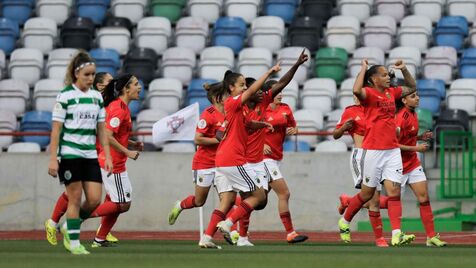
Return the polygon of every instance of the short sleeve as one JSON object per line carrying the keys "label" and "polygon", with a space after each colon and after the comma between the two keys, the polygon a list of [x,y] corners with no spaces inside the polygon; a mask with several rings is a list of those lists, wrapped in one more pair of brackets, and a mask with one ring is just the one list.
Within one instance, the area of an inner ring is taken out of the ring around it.
{"label": "short sleeve", "polygon": [[348,109],[346,109],[341,116],[341,117],[336,126],[336,129],[340,129],[347,120],[351,117]]}
{"label": "short sleeve", "polygon": [[397,112],[395,123],[396,121],[396,127],[401,129],[402,130],[403,130],[405,122],[404,117],[405,112],[399,112],[398,114]]}
{"label": "short sleeve", "polygon": [[399,87],[394,88],[393,93],[395,101],[396,100],[400,99],[402,95],[403,89],[401,86],[397,86]]}
{"label": "short sleeve", "polygon": [[296,122],[292,111],[288,105],[287,108],[287,115],[288,113],[287,122],[287,127],[296,127]]}
{"label": "short sleeve", "polygon": [[208,132],[213,127],[213,123],[209,115],[211,115],[206,111],[204,112],[203,112],[197,124],[196,131],[198,133],[204,134]]}
{"label": "short sleeve", "polygon": [[61,93],[57,96],[56,101],[56,103],[53,109],[52,116],[52,120],[54,121],[63,122],[64,124],[66,117],[68,103],[65,94]]}
{"label": "short sleeve", "polygon": [[[106,117],[106,128],[110,130],[114,133],[118,132],[119,128],[123,121],[125,117],[126,112],[122,109],[119,107],[111,106],[113,107],[109,108]],[[100,109],[104,110],[104,107]],[[98,122],[101,122],[99,119]]]}
{"label": "short sleeve", "polygon": [[224,105],[225,110],[225,114],[228,113],[233,113],[235,112],[242,107],[242,94],[239,95],[234,97],[231,96],[226,99]]}
{"label": "short sleeve", "polygon": [[106,111],[104,106],[104,102],[101,94],[98,94],[99,102],[100,112],[99,110],[98,122],[105,122],[106,118]]}

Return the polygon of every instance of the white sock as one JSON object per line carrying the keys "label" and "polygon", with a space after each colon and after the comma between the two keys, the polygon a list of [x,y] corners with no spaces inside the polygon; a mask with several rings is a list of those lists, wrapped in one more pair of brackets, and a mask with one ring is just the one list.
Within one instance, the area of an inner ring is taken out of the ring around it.
{"label": "white sock", "polygon": [[345,224],[349,224],[351,223],[344,218],[342,218],[342,220]]}
{"label": "white sock", "polygon": [[177,202],[175,205],[176,208],[180,210],[182,210],[181,206],[181,202]]}
{"label": "white sock", "polygon": [[401,230],[399,229],[394,229],[396,230],[392,230],[392,236],[396,235],[396,234],[401,232]]}
{"label": "white sock", "polygon": [[58,224],[59,223],[55,222],[51,219],[50,220],[49,218],[48,223],[51,227],[53,227],[57,228]]}
{"label": "white sock", "polygon": [[225,222],[225,224],[229,226],[231,228],[233,226],[233,222],[229,219],[226,219]]}
{"label": "white sock", "polygon": [[70,246],[71,248],[75,248],[80,246],[80,240],[70,240]]}

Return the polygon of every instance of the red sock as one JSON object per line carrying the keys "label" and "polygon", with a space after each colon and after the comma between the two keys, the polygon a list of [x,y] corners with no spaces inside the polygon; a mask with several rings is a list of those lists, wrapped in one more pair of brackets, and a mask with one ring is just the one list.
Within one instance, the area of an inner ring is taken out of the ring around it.
{"label": "red sock", "polygon": [[380,212],[370,211],[369,209],[368,213],[370,222],[372,226],[373,231],[376,239],[383,237],[383,230],[382,221],[381,217]]}
{"label": "red sock", "polygon": [[380,209],[387,209],[388,207],[388,201],[389,197],[388,196],[380,195]]}
{"label": "red sock", "polygon": [[[239,205],[240,207],[241,201],[242,201],[240,196],[236,196],[234,207],[231,209],[230,210],[226,216],[228,218]],[[231,228],[231,231],[236,231],[237,229],[238,222],[235,222]],[[240,222],[240,229],[241,227],[241,220]]]}
{"label": "red sock", "polygon": [[241,237],[245,237],[248,236],[248,232],[250,219],[251,214],[246,214],[244,217],[239,220],[239,234]]}
{"label": "red sock", "polygon": [[222,211],[215,209],[212,214],[207,228],[205,232],[205,234],[211,236],[212,238],[215,233],[216,233],[217,229],[216,225],[221,221],[225,220],[225,215]]}
{"label": "red sock", "polygon": [[195,196],[191,195],[181,201],[180,205],[182,209],[188,209],[196,207],[195,202]]}
{"label": "red sock", "polygon": [[234,223],[235,223],[242,218],[247,214],[251,214],[251,213],[254,209],[249,204],[244,201],[241,202],[241,203],[233,212],[227,219],[228,219]]}
{"label": "red sock", "polygon": [[358,193],[350,199],[349,205],[346,210],[344,214],[344,219],[349,222],[351,222],[351,221],[355,215],[362,207],[365,202],[366,201],[363,201],[360,195],[360,193]]}
{"label": "red sock", "polygon": [[121,213],[121,208],[119,203],[115,203],[110,201],[106,201],[100,205],[93,211],[89,217],[89,218],[93,218],[98,217],[110,215],[117,214]]}
{"label": "red sock", "polygon": [[426,235],[430,238],[435,236],[434,224],[434,220],[431,206],[429,200],[428,202],[420,203],[419,208],[420,206],[420,216],[423,224],[425,228]]}
{"label": "red sock", "polygon": [[105,216],[101,218],[101,224],[99,229],[96,235],[96,238],[103,240],[105,240],[107,235],[111,230],[120,214],[118,213],[114,214],[113,214]]}
{"label": "red sock", "polygon": [[65,192],[63,192],[58,199],[55,206],[52,214],[51,219],[52,220],[57,223],[61,220],[60,219],[65,213],[67,209],[68,205],[68,198]]}
{"label": "red sock", "polygon": [[[233,212],[236,208],[237,207],[232,207],[228,212],[226,215],[226,218],[228,218]],[[234,223],[230,229],[232,231],[236,231],[237,229],[237,223]]]}
{"label": "red sock", "polygon": [[401,229],[402,206],[401,203],[400,196],[395,196],[397,197],[389,197],[388,200],[388,214],[392,230]]}
{"label": "red sock", "polygon": [[289,211],[281,213],[280,212],[280,217],[283,224],[287,233],[288,234],[293,232],[294,230],[290,213]]}

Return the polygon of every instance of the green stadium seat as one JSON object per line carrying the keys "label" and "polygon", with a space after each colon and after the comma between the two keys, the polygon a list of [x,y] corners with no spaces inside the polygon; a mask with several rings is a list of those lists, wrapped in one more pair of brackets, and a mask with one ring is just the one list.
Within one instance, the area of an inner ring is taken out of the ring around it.
{"label": "green stadium seat", "polygon": [[182,9],[184,8],[186,4],[186,0],[151,0],[151,12],[153,16],[164,17],[168,18],[172,23],[174,23],[181,18],[182,14]]}
{"label": "green stadium seat", "polygon": [[320,78],[330,78],[335,80],[338,85],[345,79],[346,75],[346,68],[348,60],[348,56],[346,50],[342,48],[332,48],[328,47],[326,48],[322,48],[317,51],[315,59],[316,64],[315,69],[315,75]]}
{"label": "green stadium seat", "polygon": [[421,134],[428,130],[432,130],[433,128],[433,118],[432,113],[430,110],[418,108],[416,110],[418,118],[419,128],[419,134]]}

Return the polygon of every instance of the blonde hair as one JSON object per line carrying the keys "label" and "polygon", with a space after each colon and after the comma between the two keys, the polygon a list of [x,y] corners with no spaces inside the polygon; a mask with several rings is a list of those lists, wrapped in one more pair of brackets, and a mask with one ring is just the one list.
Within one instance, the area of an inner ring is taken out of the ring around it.
{"label": "blonde hair", "polygon": [[70,86],[74,83],[75,83],[77,79],[74,72],[78,71],[88,65],[95,65],[94,61],[86,51],[82,50],[80,50],[71,60],[67,68],[67,69],[64,82],[66,86]]}

